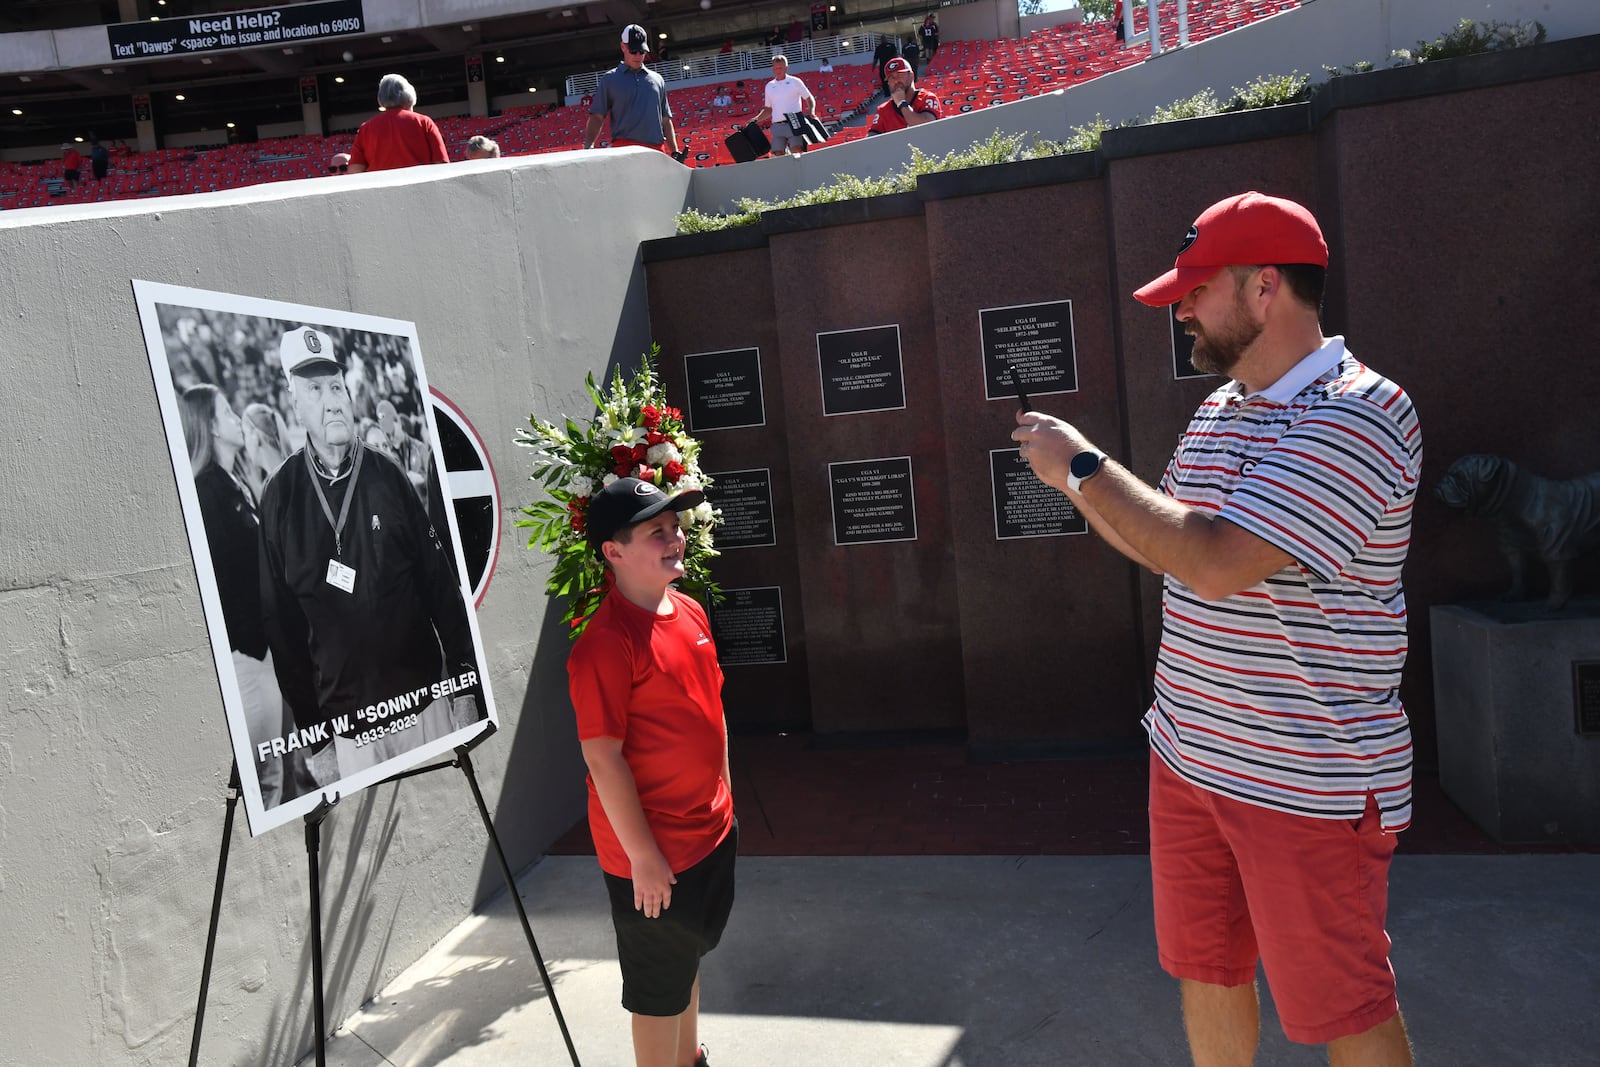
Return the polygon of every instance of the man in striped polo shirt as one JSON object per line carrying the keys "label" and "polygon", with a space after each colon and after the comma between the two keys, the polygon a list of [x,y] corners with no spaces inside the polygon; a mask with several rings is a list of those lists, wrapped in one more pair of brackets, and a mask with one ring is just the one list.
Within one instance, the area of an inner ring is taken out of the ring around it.
{"label": "man in striped polo shirt", "polygon": [[1259,1036],[1256,961],[1262,960],[1286,1035],[1297,1042],[1327,1044],[1333,1067],[1405,1067],[1411,1063],[1384,932],[1388,871],[1397,832],[1410,822],[1411,736],[1398,693],[1408,640],[1401,578],[1422,456],[1420,429],[1408,395],[1321,332],[1320,311],[1329,252],[1314,217],[1300,204],[1248,191],[1208,207],[1187,232],[1173,269],[1134,293],[1149,306],[1171,305],[1194,339],[1193,365],[1231,378],[1200,405],[1157,489],[1107,458],[1074,425],[1036,412],[1019,412],[1013,438],[1039,478],[1065,492],[1098,532],[1131,560],[1165,576],[1163,634],[1146,728],[1151,740],[1150,822],[1155,915],[1161,966],[1181,981],[1184,1020],[1196,1065],[1251,1064]]}

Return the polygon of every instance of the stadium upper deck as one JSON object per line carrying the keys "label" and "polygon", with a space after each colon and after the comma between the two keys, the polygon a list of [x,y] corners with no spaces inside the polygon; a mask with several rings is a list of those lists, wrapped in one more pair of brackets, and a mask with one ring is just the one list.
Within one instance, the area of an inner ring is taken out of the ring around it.
{"label": "stadium upper deck", "polygon": [[[507,156],[578,148],[587,111],[582,105],[558,106],[549,90],[531,105],[527,87],[501,94],[528,79],[500,72],[513,49],[457,53],[425,61],[382,54],[403,44],[396,33],[275,49],[227,52],[130,65],[152,79],[219,65],[257,68],[257,77],[238,71],[230,84],[178,82],[144,94],[145,103],[129,97],[107,98],[89,90],[60,93],[61,80],[94,81],[81,70],[60,70],[17,76],[0,74],[0,82],[54,85],[58,91],[20,99],[1,145],[35,158],[0,163],[0,208],[190,193],[325,174],[332,154],[349,149],[352,129],[372,113],[372,93],[381,70],[400,69],[417,83],[417,69],[437,71],[418,85],[423,108],[437,116],[453,155],[459,157],[466,139],[480,132],[496,139]],[[947,114],[975,110],[1066,87],[1147,58],[1148,46],[1122,46],[1106,23],[1068,23],[1015,40],[947,41],[922,74],[922,84],[938,95]],[[722,109],[712,104],[718,83],[674,87],[671,96],[692,166],[731,164],[722,140],[731,125],[758,110],[765,70],[753,70],[741,86],[724,78],[736,100]],[[87,125],[47,127],[68,142],[88,139],[143,145],[146,150],[118,152],[107,180],[65,187],[55,136],[38,145],[16,147],[54,102],[70,108],[118,101],[146,109],[142,120],[95,110]],[[878,86],[871,66],[840,64],[832,74],[803,73],[839,143],[864,135],[862,127],[838,128],[868,105]],[[1189,38],[1196,41],[1292,7],[1300,0],[1196,0],[1189,6]],[[349,75],[317,69],[321,50],[359,47],[379,53]],[[260,76],[262,65],[294,66],[303,58],[306,67],[289,79],[292,102],[277,101],[283,79]],[[1166,47],[1177,44],[1176,3],[1161,5]],[[220,6],[189,0],[169,0],[169,4],[204,8],[213,22]],[[570,61],[552,70],[558,80],[573,69]],[[307,10],[344,0],[309,0]],[[607,32],[603,47],[616,47]],[[104,25],[86,29],[106,35]]]}

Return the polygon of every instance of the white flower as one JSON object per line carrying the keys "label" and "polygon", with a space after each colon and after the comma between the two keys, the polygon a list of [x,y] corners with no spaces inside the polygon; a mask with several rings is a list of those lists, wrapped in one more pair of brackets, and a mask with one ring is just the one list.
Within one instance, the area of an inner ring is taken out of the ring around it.
{"label": "white flower", "polygon": [[691,473],[687,473],[674,485],[674,489],[679,493],[703,489],[703,484]]}
{"label": "white flower", "polygon": [[643,426],[626,426],[610,432],[609,438],[612,446],[619,444],[631,448],[646,441],[647,432]]}
{"label": "white flower", "polygon": [[609,486],[620,479],[615,473],[614,473],[607,473],[603,479],[603,486]]}
{"label": "white flower", "polygon": [[682,455],[676,447],[669,441],[665,441],[649,448],[646,455],[647,460],[652,466],[663,467],[670,462],[682,462]]}
{"label": "white flower", "polygon": [[591,496],[594,491],[594,484],[592,479],[581,474],[573,477],[568,485],[568,489],[576,496],[583,497]]}
{"label": "white flower", "polygon": [[692,524],[697,525],[711,522],[714,516],[714,512],[710,503],[704,501],[695,507],[688,510],[687,514],[692,516]]}

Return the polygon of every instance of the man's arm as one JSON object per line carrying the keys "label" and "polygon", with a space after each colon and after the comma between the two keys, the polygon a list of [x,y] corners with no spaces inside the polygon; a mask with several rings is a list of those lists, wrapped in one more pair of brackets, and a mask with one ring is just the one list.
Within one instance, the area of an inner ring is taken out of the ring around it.
{"label": "man's arm", "polygon": [[591,114],[588,119],[583,140],[584,149],[590,149],[594,147],[604,121],[604,116],[600,114]]}
{"label": "man's arm", "polygon": [[763,107],[760,112],[756,115],[752,121],[759,125],[767,121],[771,115],[771,110],[767,107]]}
{"label": "man's arm", "polygon": [[674,123],[670,116],[663,116],[662,125],[666,143],[673,154],[677,154],[681,150],[677,137]]}
{"label": "man's arm", "polygon": [[[1081,494],[1067,493],[1076,505],[1101,520],[1095,527],[1112,530],[1119,540],[1111,543],[1134,561],[1177,578],[1206,600],[1219,600],[1257,584],[1295,561],[1289,553],[1232,523],[1183,504],[1151,488],[1118,463],[1106,462],[1099,474],[1083,484]],[[1023,445],[1032,469],[1041,480],[1065,492],[1071,459],[1079,452],[1094,447],[1071,423],[1035,412],[1019,412],[1012,438]]]}
{"label": "man's arm", "polygon": [[1083,499],[1082,495],[1074,496],[1069,493],[1075,507],[1079,513],[1083,515],[1095,531],[1116,550],[1137,565],[1158,574],[1164,573],[1161,569],[1142,556],[1128,544],[1093,506]]}
{"label": "man's arm", "polygon": [[581,741],[582,752],[604,811],[630,861],[635,907],[650,918],[656,918],[671,905],[671,887],[676,880],[649,827],[638,795],[636,782],[622,752],[622,740],[610,736]]}

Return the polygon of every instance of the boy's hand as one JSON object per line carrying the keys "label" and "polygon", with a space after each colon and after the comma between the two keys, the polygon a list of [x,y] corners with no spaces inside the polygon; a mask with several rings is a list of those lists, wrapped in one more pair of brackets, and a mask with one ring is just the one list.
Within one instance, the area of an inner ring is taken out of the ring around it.
{"label": "boy's hand", "polygon": [[635,908],[642,911],[649,918],[657,918],[671,905],[671,887],[677,880],[659,850],[655,850],[651,856],[632,862],[632,874]]}

